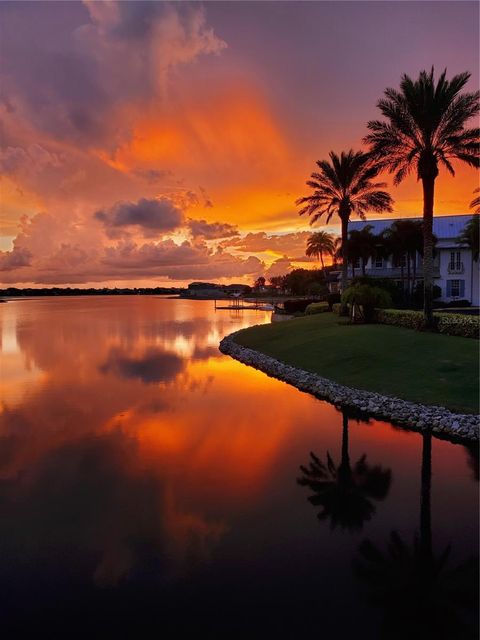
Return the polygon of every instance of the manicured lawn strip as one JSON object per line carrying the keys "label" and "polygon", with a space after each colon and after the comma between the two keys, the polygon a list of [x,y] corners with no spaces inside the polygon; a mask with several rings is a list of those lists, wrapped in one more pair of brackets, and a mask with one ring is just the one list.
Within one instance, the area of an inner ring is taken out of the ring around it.
{"label": "manicured lawn strip", "polygon": [[424,404],[444,406],[456,412],[477,413],[479,397],[478,342],[473,339],[418,332],[407,329],[384,325],[350,325],[331,312],[282,322],[249,328],[239,333],[236,340],[240,345],[254,349],[291,365],[320,375],[347,386],[368,390]]}

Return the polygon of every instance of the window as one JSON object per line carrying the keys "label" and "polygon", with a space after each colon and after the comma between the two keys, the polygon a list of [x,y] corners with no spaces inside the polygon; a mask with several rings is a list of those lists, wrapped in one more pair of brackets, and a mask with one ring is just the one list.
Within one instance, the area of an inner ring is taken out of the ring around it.
{"label": "window", "polygon": [[401,256],[396,258],[394,262],[394,266],[398,268],[405,267],[407,266],[407,256],[408,255],[404,254]]}
{"label": "window", "polygon": [[353,259],[353,267],[356,268],[360,268],[361,266],[360,259],[361,258],[357,257]]}
{"label": "window", "polygon": [[453,279],[455,280],[447,280],[447,297],[463,297],[465,289],[465,280]]}
{"label": "window", "polygon": [[[461,266],[461,252],[459,251],[454,251],[450,252],[450,262],[449,266],[451,271],[456,270],[460,270]],[[454,282],[456,281],[451,281]]]}
{"label": "window", "polygon": [[383,268],[384,264],[383,258],[379,257],[376,257],[375,260],[374,264],[375,268]]}

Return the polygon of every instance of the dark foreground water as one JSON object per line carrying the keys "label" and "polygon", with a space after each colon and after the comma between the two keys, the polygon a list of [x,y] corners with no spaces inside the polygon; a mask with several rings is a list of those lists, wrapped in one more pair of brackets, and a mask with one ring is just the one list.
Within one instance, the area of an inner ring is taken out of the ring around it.
{"label": "dark foreground water", "polygon": [[359,422],[330,406],[220,354],[217,347],[222,336],[241,327],[270,321],[269,313],[214,311],[212,302],[136,297],[17,300],[0,306],[2,345],[0,440],[0,627],[3,638],[39,637],[58,638],[301,638],[474,638],[476,634],[477,502],[478,470],[477,453],[463,446],[408,432],[377,421]]}

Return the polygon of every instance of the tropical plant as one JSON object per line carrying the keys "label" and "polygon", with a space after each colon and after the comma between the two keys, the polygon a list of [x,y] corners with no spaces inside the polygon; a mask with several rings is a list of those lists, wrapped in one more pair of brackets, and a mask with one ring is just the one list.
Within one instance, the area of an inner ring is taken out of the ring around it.
{"label": "tropical plant", "polygon": [[342,255],[342,242],[341,237],[337,237],[334,241],[334,251],[332,256],[333,258],[333,267],[336,268],[338,264],[338,260],[341,259]]}
{"label": "tropical plant", "polygon": [[352,467],[350,463],[348,437],[348,414],[343,410],[342,448],[340,464],[336,465],[329,453],[325,464],[311,451],[309,466],[300,465],[302,476],[296,479],[299,485],[308,487],[313,493],[308,499],[313,506],[322,508],[317,517],[321,520],[329,520],[332,530],[337,526],[350,531],[361,530],[365,522],[371,519],[375,512],[375,506],[373,501],[382,501],[388,493],[391,481],[391,471],[378,466],[373,467],[367,464],[365,453]]}
{"label": "tropical plant", "polygon": [[354,284],[346,289],[342,295],[342,302],[350,305],[352,312],[352,319],[357,305],[361,305],[363,312],[363,320],[368,323],[374,320],[376,308],[389,308],[392,304],[392,300],[389,292],[382,288],[365,284]]}
{"label": "tropical plant", "polygon": [[426,325],[431,327],[433,320],[432,292],[433,280],[433,222],[435,181],[439,173],[439,164],[444,166],[454,176],[453,160],[458,160],[474,167],[480,167],[479,145],[480,137],[480,128],[466,128],[466,123],[479,112],[479,92],[461,93],[470,77],[470,73],[462,73],[447,81],[445,70],[435,83],[433,66],[430,72],[422,71],[416,81],[405,74],[402,78],[399,91],[391,88],[385,89],[384,96],[377,105],[386,120],[372,120],[367,125],[370,132],[363,141],[369,145],[371,156],[394,176],[394,184],[398,185],[410,172],[415,171],[423,187],[423,272],[425,285],[424,312]]}
{"label": "tropical plant", "polygon": [[325,268],[323,256],[326,254],[332,256],[335,250],[334,239],[332,235],[324,231],[320,231],[313,234],[308,238],[307,243],[306,254],[309,258],[313,256],[320,260],[322,267],[322,273],[325,274]]}
{"label": "tropical plant", "polygon": [[472,252],[473,259],[478,262],[479,258],[479,245],[480,241],[479,230],[479,226],[480,214],[474,214],[467,224],[465,226],[461,234],[457,239],[457,243],[468,246]]}
{"label": "tropical plant", "polygon": [[[480,196],[476,196],[471,202],[469,206],[471,207],[469,208],[475,209],[474,213],[476,214],[480,214]],[[474,190],[474,193],[479,193],[480,191],[480,187]]]}
{"label": "tropical plant", "polygon": [[373,226],[371,225],[367,225],[359,230],[354,230],[350,231],[348,241],[348,253],[359,259],[361,264],[362,275],[366,276],[366,264],[370,258],[376,257],[377,249],[379,242],[378,237],[372,232]]}
{"label": "tropical plant", "polygon": [[[416,259],[417,253],[423,256],[423,226],[421,221],[408,219],[394,221],[391,226],[383,231],[382,235],[383,243],[387,250],[391,255],[395,263],[399,265],[401,270],[402,289],[405,291],[404,281],[405,279],[405,266],[407,269],[407,285],[406,290],[408,299],[410,299],[416,282]],[[434,245],[436,240],[432,233]]]}
{"label": "tropical plant", "polygon": [[370,156],[362,152],[349,151],[340,153],[340,157],[331,150],[328,160],[317,161],[318,171],[311,174],[311,178],[306,184],[313,189],[313,194],[297,199],[296,204],[302,207],[298,214],[310,216],[310,224],[315,223],[320,217],[325,216],[327,224],[334,214],[338,215],[341,221],[342,255],[342,274],[341,285],[342,291],[346,290],[348,275],[348,260],[347,249],[348,227],[349,220],[352,213],[357,214],[361,219],[365,219],[366,213],[370,211],[379,212],[392,211],[392,197],[382,189],[387,185],[382,182],[373,182],[379,171],[379,166],[373,162]]}

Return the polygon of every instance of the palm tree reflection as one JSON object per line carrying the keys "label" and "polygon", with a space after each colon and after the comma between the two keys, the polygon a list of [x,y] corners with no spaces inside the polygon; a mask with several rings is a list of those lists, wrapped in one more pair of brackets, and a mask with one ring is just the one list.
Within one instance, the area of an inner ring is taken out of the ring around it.
{"label": "palm tree reflection", "polygon": [[410,637],[427,639],[476,638],[474,614],[478,595],[478,559],[472,558],[453,569],[448,562],[451,550],[450,544],[442,553],[435,554],[433,550],[431,523],[431,482],[432,474],[431,451],[431,434],[425,433],[423,437],[421,480],[420,521],[420,534],[415,536],[411,547],[395,531],[391,532],[385,553],[367,539],[360,545],[359,556],[354,563],[355,573],[367,584],[370,602],[385,609],[382,630],[382,638],[395,639]]}
{"label": "palm tree reflection", "polygon": [[365,453],[352,467],[350,463],[348,436],[348,414],[343,410],[342,452],[340,464],[336,465],[327,450],[325,465],[312,451],[310,455],[310,462],[308,467],[300,465],[302,476],[296,479],[299,485],[308,487],[314,492],[308,499],[312,505],[321,509],[318,514],[319,520],[329,520],[331,529],[338,527],[350,531],[361,530],[365,522],[371,519],[375,512],[375,506],[373,501],[383,500],[387,495],[391,484],[391,470],[376,466],[370,466],[367,462]]}

